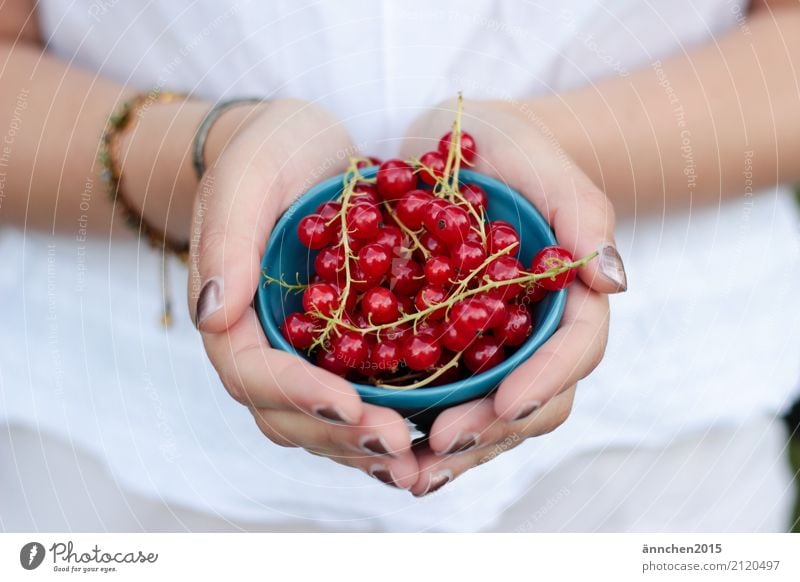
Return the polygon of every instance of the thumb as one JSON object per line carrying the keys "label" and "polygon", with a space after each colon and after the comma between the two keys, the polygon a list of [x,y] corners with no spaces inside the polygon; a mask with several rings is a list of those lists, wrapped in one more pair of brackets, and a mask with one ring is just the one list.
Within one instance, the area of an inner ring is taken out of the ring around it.
{"label": "thumb", "polygon": [[477,164],[479,170],[494,176],[514,187],[532,202],[552,227],[559,245],[569,250],[576,259],[598,252],[598,258],[589,262],[579,270],[579,276],[586,285],[595,291],[606,293],[624,292],[627,288],[627,279],[622,259],[617,251],[614,237],[615,217],[613,206],[607,196],[573,163],[567,163],[548,148],[544,148],[538,140],[529,143],[524,139],[517,141],[509,140],[502,156],[480,157]]}
{"label": "thumb", "polygon": [[226,158],[206,173],[200,184],[195,203],[190,256],[189,308],[196,326],[203,331],[217,333],[227,330],[240,318],[252,301],[259,281],[261,256],[278,211],[269,194],[270,187],[263,175],[247,170],[247,158]]}

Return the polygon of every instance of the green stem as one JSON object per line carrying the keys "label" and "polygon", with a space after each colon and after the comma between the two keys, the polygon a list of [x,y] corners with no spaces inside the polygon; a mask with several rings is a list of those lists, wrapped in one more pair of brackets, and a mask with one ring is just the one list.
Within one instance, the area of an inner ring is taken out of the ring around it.
{"label": "green stem", "polygon": [[[559,267],[555,267],[541,273],[527,273],[523,276],[503,281],[490,281],[473,289],[467,290],[457,295],[453,294],[445,301],[399,319],[395,322],[363,328],[359,328],[343,321],[339,323],[344,328],[364,334],[377,332],[410,322],[415,322],[429,315],[436,310],[445,309],[449,310],[451,306],[457,302],[477,294],[508,285],[526,285],[544,279],[554,277],[571,269],[583,266],[596,257],[599,252],[594,252],[576,261],[565,263]],[[329,320],[324,315],[318,315],[322,319]]]}
{"label": "green stem", "polygon": [[375,385],[382,388],[397,390],[410,390],[422,387],[427,385],[441,376],[449,369],[457,366],[460,358],[463,352],[457,352],[451,360],[439,368],[437,368],[435,372],[419,381],[408,385],[399,385],[385,384],[378,381]]}
{"label": "green stem", "polygon": [[420,250],[426,260],[429,259],[431,255],[429,250],[422,245],[415,232],[405,225],[398,217],[387,201],[383,201],[383,204],[387,211],[399,226],[401,230],[407,234],[411,239],[416,249]]}
{"label": "green stem", "polygon": [[262,270],[262,277],[265,279],[264,286],[268,284],[276,284],[288,290],[292,290],[298,292],[304,290],[308,287],[308,284],[299,283],[299,273],[296,273],[296,277],[298,282],[297,284],[290,284],[286,282],[281,279],[277,279],[272,277],[267,274],[265,270]]}

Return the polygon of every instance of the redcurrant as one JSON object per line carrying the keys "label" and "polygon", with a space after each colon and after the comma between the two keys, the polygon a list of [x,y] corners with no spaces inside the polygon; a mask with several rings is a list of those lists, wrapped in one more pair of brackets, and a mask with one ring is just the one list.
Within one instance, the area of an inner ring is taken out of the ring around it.
{"label": "redcurrant", "polygon": [[[574,261],[571,253],[562,247],[558,246],[548,246],[539,251],[533,259],[531,269],[533,273],[538,274],[563,267]],[[550,291],[556,291],[564,288],[570,284],[576,277],[576,269],[569,269],[559,274],[551,277],[538,280],[537,284],[543,288]]]}
{"label": "redcurrant", "polygon": [[285,319],[281,329],[283,335],[292,346],[298,349],[306,349],[311,346],[319,330],[315,321],[310,317],[303,313],[291,313]]}
{"label": "redcurrant", "polygon": [[301,219],[298,225],[298,237],[301,243],[308,248],[316,250],[328,244],[332,241],[334,233],[333,229],[329,227],[326,220],[320,214],[311,214]]}
{"label": "redcurrant", "polygon": [[377,173],[377,187],[378,193],[383,200],[396,200],[415,187],[416,181],[413,168],[408,164],[402,160],[392,159],[382,163]]}
{"label": "redcurrant", "polygon": [[[475,160],[477,153],[477,147],[474,138],[469,133],[462,131],[461,134],[461,155],[466,162],[471,163]],[[446,159],[450,150],[452,138],[452,132],[447,132],[440,140],[438,144],[438,151]]]}
{"label": "redcurrant", "polygon": [[446,158],[441,155],[438,151],[424,153],[420,159],[420,163],[423,168],[419,173],[419,177],[425,184],[432,185],[436,184],[437,180],[442,178],[444,173],[446,162]]}
{"label": "redcurrant", "polygon": [[361,301],[361,308],[370,323],[374,325],[378,325],[390,323],[397,320],[400,314],[398,299],[392,291],[383,287],[374,287],[366,291]]}

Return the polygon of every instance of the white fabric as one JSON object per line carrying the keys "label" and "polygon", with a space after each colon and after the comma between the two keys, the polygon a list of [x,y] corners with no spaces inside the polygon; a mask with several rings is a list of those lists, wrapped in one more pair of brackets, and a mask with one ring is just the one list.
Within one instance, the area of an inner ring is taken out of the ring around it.
{"label": "white fabric", "polygon": [[[81,242],[74,236],[52,237],[5,228],[0,233],[0,322],[0,419],[44,430],[101,458],[121,484],[134,492],[235,519],[264,522],[303,519],[343,528],[471,530],[489,523],[553,466],[582,453],[611,446],[658,447],[689,431],[742,423],[757,416],[778,414],[790,401],[800,373],[800,311],[793,300],[800,285],[800,249],[797,213],[785,188],[682,214],[621,223],[618,238],[629,276],[630,291],[613,299],[612,328],[607,357],[597,372],[581,384],[573,415],[563,428],[499,457],[448,486],[445,494],[417,500],[321,458],[271,445],[259,434],[248,413],[228,397],[203,353],[200,339],[184,315],[168,333],[159,327],[158,258],[136,243]],[[704,40],[734,25],[739,4],[726,0],[650,3],[633,0],[568,0],[557,5],[509,1],[326,1],[147,3],[46,0],[39,5],[44,36],[57,54],[92,70],[139,86],[194,90],[211,99],[242,95],[295,96],[317,100],[344,119],[365,152],[393,153],[407,125],[419,111],[464,89],[470,97],[519,96],[563,89],[633,69]],[[173,282],[175,297],[184,297],[185,272]]]}
{"label": "white fabric", "polygon": [[[717,428],[681,436],[662,448],[639,448],[615,447],[570,457],[530,484],[520,498],[497,518],[479,527],[481,531],[516,532],[787,532],[796,493],[785,449],[788,435],[782,421],[769,417],[757,417],[741,426]],[[53,436],[17,426],[0,427],[0,531],[147,532],[190,531],[295,531],[322,532],[336,530],[336,525],[294,520],[264,522],[233,519],[126,492],[112,477],[103,462]],[[351,524],[360,531],[380,531],[375,523]],[[423,531],[438,531],[442,523],[426,523]],[[447,488],[435,495],[450,495]]]}

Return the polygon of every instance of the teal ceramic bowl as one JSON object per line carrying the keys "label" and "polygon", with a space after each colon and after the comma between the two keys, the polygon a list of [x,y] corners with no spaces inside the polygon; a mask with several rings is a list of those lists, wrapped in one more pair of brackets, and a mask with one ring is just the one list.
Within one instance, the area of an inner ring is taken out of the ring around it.
{"label": "teal ceramic bowl", "polygon": [[[534,334],[501,364],[483,373],[449,384],[406,391],[391,390],[363,384],[353,384],[365,402],[392,408],[419,423],[423,417],[430,417],[445,408],[489,395],[509,373],[536,351],[556,330],[563,314],[567,290],[551,293],[537,305],[534,314]],[[297,224],[302,217],[313,212],[323,202],[335,199],[341,194],[343,176],[340,175],[318,184],[297,200],[284,214],[274,227],[262,260],[262,267],[268,275],[293,280],[297,272],[302,282],[307,281],[312,270],[316,252],[303,247],[297,237]],[[556,240],[548,224],[530,202],[504,183],[482,174],[462,169],[460,176],[462,183],[474,183],[486,189],[489,200],[488,216],[491,220],[502,219],[514,225],[521,236],[520,261],[529,265],[536,252],[545,246],[556,244]],[[255,298],[255,306],[266,336],[273,347],[305,357],[305,353],[298,353],[281,335],[280,326],[288,313],[302,311],[300,295],[287,292],[278,286],[261,284]],[[362,170],[364,177],[374,177],[378,167]]]}

